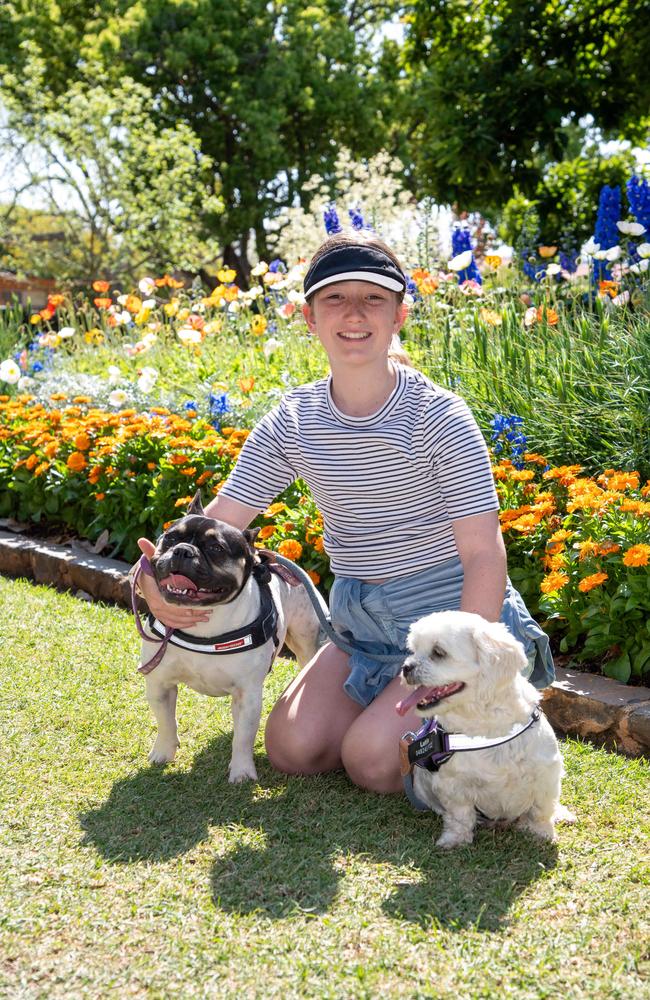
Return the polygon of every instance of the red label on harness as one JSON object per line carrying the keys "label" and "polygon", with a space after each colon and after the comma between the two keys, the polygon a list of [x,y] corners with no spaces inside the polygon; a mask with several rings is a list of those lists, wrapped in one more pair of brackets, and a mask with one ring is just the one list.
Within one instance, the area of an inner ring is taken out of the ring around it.
{"label": "red label on harness", "polygon": [[251,640],[249,636],[227,642],[213,645],[215,650],[235,648],[239,648],[250,645]]}

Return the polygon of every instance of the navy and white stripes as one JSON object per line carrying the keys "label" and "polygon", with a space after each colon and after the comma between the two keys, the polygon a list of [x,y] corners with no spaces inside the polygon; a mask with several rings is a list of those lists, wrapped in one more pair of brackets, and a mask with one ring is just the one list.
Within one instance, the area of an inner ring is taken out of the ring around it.
{"label": "navy and white stripes", "polygon": [[324,543],[335,575],[368,579],[400,577],[457,556],[452,527],[452,520],[499,509],[485,441],[464,400],[436,385],[416,370],[395,364],[397,375],[395,388],[380,410],[367,417],[352,417],[337,410],[330,393],[331,377],[289,391],[277,407],[264,417],[247,438],[236,466],[221,490],[224,495],[262,510],[298,476],[306,481],[325,520]]}

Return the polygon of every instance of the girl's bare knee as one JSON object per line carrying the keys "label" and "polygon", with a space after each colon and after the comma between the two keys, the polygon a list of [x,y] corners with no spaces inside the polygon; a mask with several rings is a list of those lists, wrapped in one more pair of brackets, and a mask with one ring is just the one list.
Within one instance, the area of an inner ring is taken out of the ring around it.
{"label": "girl's bare knee", "polygon": [[325,772],[341,766],[340,759],[333,754],[332,748],[323,743],[316,735],[308,734],[289,721],[280,704],[270,713],[265,730],[265,743],[268,757],[271,764],[278,771],[288,774],[302,774],[307,775]]}
{"label": "girl's bare knee", "polygon": [[386,745],[386,740],[380,737],[375,739],[360,726],[352,726],[343,740],[341,754],[343,765],[350,779],[358,786],[368,790],[380,793],[394,793],[401,790],[402,785],[399,773],[399,764],[397,752],[392,755]]}

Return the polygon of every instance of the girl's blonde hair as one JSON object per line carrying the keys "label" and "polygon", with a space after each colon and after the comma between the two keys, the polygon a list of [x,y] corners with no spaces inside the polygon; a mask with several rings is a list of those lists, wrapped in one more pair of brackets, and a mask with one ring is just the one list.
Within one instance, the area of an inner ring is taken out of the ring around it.
{"label": "girl's blonde hair", "polygon": [[[310,262],[310,267],[328,252],[346,246],[355,246],[364,245],[380,251],[388,257],[400,271],[404,271],[400,261],[394,252],[384,241],[373,235],[363,231],[347,230],[328,237],[316,250]],[[405,366],[414,367],[410,358],[402,346],[399,334],[394,334],[388,352],[388,357]],[[393,292],[399,303],[403,302],[405,291]]]}

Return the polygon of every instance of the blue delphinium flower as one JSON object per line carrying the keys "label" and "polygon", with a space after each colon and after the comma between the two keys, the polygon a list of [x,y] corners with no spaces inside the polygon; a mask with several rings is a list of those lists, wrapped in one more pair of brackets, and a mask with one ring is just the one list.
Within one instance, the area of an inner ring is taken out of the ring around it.
{"label": "blue delphinium flower", "polygon": [[215,429],[220,430],[223,416],[231,410],[228,401],[227,392],[217,394],[210,392],[208,402],[210,415],[212,419],[210,422]]}
{"label": "blue delphinium flower", "polygon": [[281,258],[277,258],[270,262],[269,267],[269,271],[275,273],[287,273],[287,268],[285,262]]}
{"label": "blue delphinium flower", "polygon": [[638,223],[644,226],[646,230],[645,239],[650,231],[650,184],[647,179],[643,179],[633,174],[626,186],[626,190],[629,204],[633,215]]}
{"label": "blue delphinium flower", "polygon": [[[594,234],[594,240],[599,246],[600,250],[606,250],[619,244],[620,235],[616,224],[621,219],[621,191],[619,185],[613,186],[604,185],[601,190]],[[603,280],[611,280],[611,274],[606,261],[594,260],[594,281],[598,283]]]}
{"label": "blue delphinium flower", "polygon": [[348,211],[352,226],[356,230],[362,230],[367,227],[364,222],[363,216],[359,208],[349,208]]}
{"label": "blue delphinium flower", "polygon": [[[469,230],[459,227],[455,227],[452,232],[452,258],[468,250],[473,250]],[[473,256],[470,265],[465,269],[458,273],[458,280],[460,284],[467,280],[473,280],[482,285],[482,279]]]}
{"label": "blue delphinium flower", "polygon": [[568,250],[561,250],[559,254],[559,263],[562,269],[572,275],[577,269],[577,261],[578,253],[577,249],[573,248]]}
{"label": "blue delphinium flower", "polygon": [[342,232],[342,227],[335,206],[332,202],[324,211],[323,214],[325,228],[328,235],[334,235]]}
{"label": "blue delphinium flower", "polygon": [[493,448],[495,454],[503,454],[513,462],[514,468],[522,469],[524,455],[527,448],[527,439],[521,429],[524,423],[523,418],[515,415],[508,416],[501,414],[496,414],[491,423]]}
{"label": "blue delphinium flower", "polygon": [[418,287],[415,281],[410,277],[406,275],[406,294],[410,295],[414,302],[421,300],[421,296],[419,292]]}
{"label": "blue delphinium flower", "polygon": [[193,413],[197,413],[199,408],[197,401],[187,401],[183,406],[184,411],[192,411]]}

